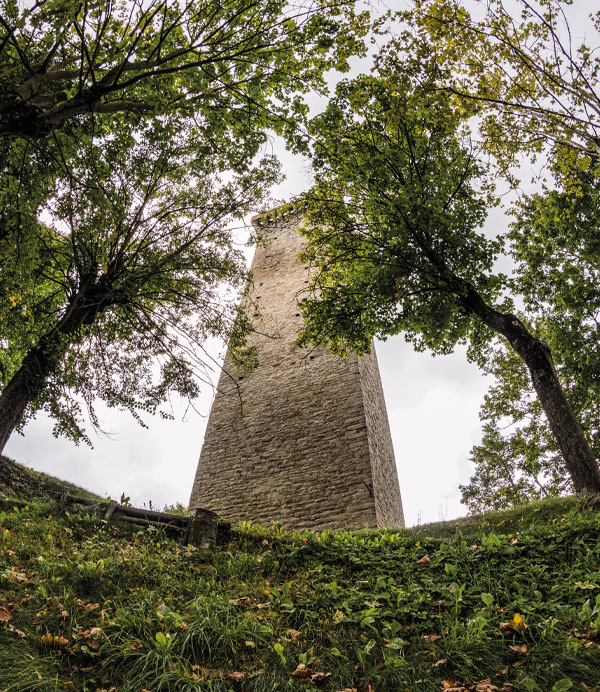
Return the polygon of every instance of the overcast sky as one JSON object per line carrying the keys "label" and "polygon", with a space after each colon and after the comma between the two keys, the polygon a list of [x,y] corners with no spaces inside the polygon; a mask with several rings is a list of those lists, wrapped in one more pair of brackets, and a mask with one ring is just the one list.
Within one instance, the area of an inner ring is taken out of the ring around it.
{"label": "overcast sky", "polygon": [[[470,449],[481,440],[481,427],[477,413],[490,383],[475,366],[468,363],[462,349],[452,355],[433,357],[427,353],[417,353],[398,336],[376,346],[392,433],[407,526],[454,518],[467,513],[460,500],[459,484],[468,482],[472,469],[468,460]],[[142,429],[127,413],[121,414],[98,406],[105,429],[115,432],[111,438],[93,436],[94,450],[52,437],[52,421],[42,416],[27,426],[24,437],[13,433],[4,454],[26,465],[81,485],[100,494],[119,499],[123,492],[136,505],[162,506],[188,502],[213,394],[213,390],[207,389],[196,403],[197,412],[176,405],[177,421],[148,419],[149,429]],[[276,148],[284,163],[287,179],[274,193],[276,197],[286,199],[299,193],[309,185],[306,163]],[[571,10],[579,14],[572,23],[572,29],[587,17],[586,3],[578,1]],[[487,226],[492,232],[502,231],[506,222],[497,212]],[[216,356],[224,347],[216,345],[213,352]]]}

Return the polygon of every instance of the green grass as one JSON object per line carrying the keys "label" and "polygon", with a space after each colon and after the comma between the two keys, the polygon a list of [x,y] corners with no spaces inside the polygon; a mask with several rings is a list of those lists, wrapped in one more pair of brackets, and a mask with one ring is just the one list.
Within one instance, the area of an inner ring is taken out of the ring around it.
{"label": "green grass", "polygon": [[319,536],[244,525],[232,532],[231,540],[213,553],[179,545],[158,532],[114,525],[43,496],[22,507],[4,500],[0,513],[0,690],[151,692],[307,690],[310,682],[322,690],[364,692],[449,690],[554,692],[600,688],[600,517],[591,504],[571,499],[531,505],[509,512],[419,527],[408,531],[325,532]]}

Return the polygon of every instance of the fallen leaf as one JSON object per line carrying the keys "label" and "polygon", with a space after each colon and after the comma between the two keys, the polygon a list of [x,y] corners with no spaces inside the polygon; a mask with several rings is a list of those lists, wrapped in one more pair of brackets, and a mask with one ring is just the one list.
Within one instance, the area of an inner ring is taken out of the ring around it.
{"label": "fallen leaf", "polygon": [[235,606],[239,605],[239,599],[229,599],[228,602],[230,605],[234,605]]}
{"label": "fallen leaf", "polygon": [[437,633],[433,633],[429,635],[421,635],[421,639],[423,640],[430,641],[435,641],[442,638],[442,635],[436,634]]}
{"label": "fallen leaf", "polygon": [[67,639],[62,636],[55,638],[55,643],[56,643],[60,646],[66,646],[69,642]]}
{"label": "fallen leaf", "polygon": [[7,623],[12,619],[10,612],[6,607],[0,606],[0,622]]}
{"label": "fallen leaf", "polygon": [[439,659],[439,660],[435,662],[432,666],[433,668],[438,667],[443,665],[447,663],[447,659]]}
{"label": "fallen leaf", "polygon": [[475,684],[474,690],[477,692],[491,692],[499,688],[491,683],[490,679],[486,679]]}
{"label": "fallen leaf", "polygon": [[304,679],[309,677],[311,673],[310,671],[304,663],[299,663],[295,671],[291,673],[292,676],[297,677]]}
{"label": "fallen leaf", "polygon": [[508,622],[502,623],[501,622],[499,626],[501,633],[505,634],[511,631],[525,631],[528,627],[519,613],[515,613],[515,614],[512,620]]}
{"label": "fallen leaf", "polygon": [[466,688],[455,681],[451,680],[443,680],[442,683],[442,689],[446,692],[467,692]]}
{"label": "fallen leaf", "polygon": [[528,655],[530,651],[529,650],[528,646],[524,645],[514,645],[508,647],[509,650],[515,653],[523,654]]}
{"label": "fallen leaf", "polygon": [[431,561],[427,553],[426,555],[416,562],[417,565],[424,566],[430,564]]}
{"label": "fallen leaf", "polygon": [[52,645],[54,640],[53,636],[51,633],[47,632],[40,638],[42,642],[48,645]]}
{"label": "fallen leaf", "polygon": [[475,552],[480,549],[478,545],[471,545],[469,549],[470,552]]}
{"label": "fallen leaf", "polygon": [[70,692],[77,692],[74,683],[71,681],[61,681],[61,685],[65,687]]}
{"label": "fallen leaf", "polygon": [[9,557],[13,557],[16,554],[15,551],[9,549],[8,551],[7,549],[7,553]]}
{"label": "fallen leaf", "polygon": [[245,677],[245,673],[241,672],[233,672],[226,669],[220,672],[219,674],[222,679],[229,680],[235,682],[239,682],[243,681]]}
{"label": "fallen leaf", "polygon": [[98,603],[93,604],[89,603],[85,605],[86,610],[91,611],[93,611],[99,608],[100,607]]}
{"label": "fallen leaf", "polygon": [[308,683],[318,685],[331,676],[331,673],[315,672],[310,675],[308,679]]}
{"label": "fallen leaf", "polygon": [[14,632],[20,638],[25,638],[25,633],[15,628],[11,625],[10,624],[8,628],[9,632]]}

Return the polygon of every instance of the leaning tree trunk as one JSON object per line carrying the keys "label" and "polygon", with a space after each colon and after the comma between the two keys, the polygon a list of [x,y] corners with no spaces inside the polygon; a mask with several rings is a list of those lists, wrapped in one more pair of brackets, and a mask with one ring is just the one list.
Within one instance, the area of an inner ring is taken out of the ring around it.
{"label": "leaning tree trunk", "polygon": [[528,367],[533,385],[546,415],[552,432],[558,444],[577,494],[600,494],[600,468],[580,425],[559,381],[549,347],[531,334],[516,316],[499,312],[488,306],[472,286],[468,285],[460,297],[462,304],[493,330],[505,337],[514,351],[519,355]]}
{"label": "leaning tree trunk", "polygon": [[12,432],[21,420],[28,405],[43,391],[48,377],[54,370],[58,362],[58,355],[56,344],[52,344],[53,339],[49,335],[40,341],[40,344],[29,351],[23,361],[21,366],[2,391],[0,395],[0,454],[1,454]]}
{"label": "leaning tree trunk", "polygon": [[42,337],[37,345],[29,350],[20,367],[0,394],[0,454],[1,454],[14,428],[19,424],[28,405],[40,395],[44,388],[48,378],[55,370],[83,326],[93,324],[100,313],[107,307],[106,296],[109,292],[109,285],[100,286],[93,275],[82,281],[78,292],[72,296],[61,319],[56,326]]}

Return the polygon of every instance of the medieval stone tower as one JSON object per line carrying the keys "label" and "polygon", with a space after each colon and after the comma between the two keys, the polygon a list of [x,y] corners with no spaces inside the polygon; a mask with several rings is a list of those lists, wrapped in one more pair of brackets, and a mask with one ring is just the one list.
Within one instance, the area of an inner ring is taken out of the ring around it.
{"label": "medieval stone tower", "polygon": [[249,298],[256,329],[247,342],[258,348],[259,365],[248,377],[239,376],[227,357],[211,410],[190,501],[190,509],[200,507],[217,512],[222,517],[249,520],[267,526],[272,520],[281,521],[286,528],[314,530],[404,526],[401,498],[383,392],[375,353],[365,357],[339,360],[326,350],[299,349],[293,346],[302,321],[298,304],[308,283],[308,270],[298,259],[303,240],[297,231],[302,219],[297,215],[270,222],[265,216],[252,219],[255,224],[264,225],[268,243],[257,249],[252,266],[254,287]]}

